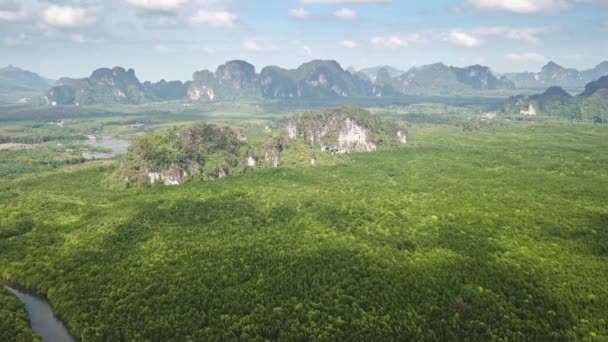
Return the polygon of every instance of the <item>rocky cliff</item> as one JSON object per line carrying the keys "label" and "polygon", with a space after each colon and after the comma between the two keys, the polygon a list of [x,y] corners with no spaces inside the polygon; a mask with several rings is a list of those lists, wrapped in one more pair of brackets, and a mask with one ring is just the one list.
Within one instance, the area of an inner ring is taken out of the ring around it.
{"label": "rocky cliff", "polygon": [[344,69],[335,61],[316,60],[306,63],[295,69],[285,69],[274,66],[264,67],[258,76],[253,66],[243,61],[231,61],[219,67],[215,73],[208,71],[201,71],[194,74],[193,82],[188,92],[189,98],[194,101],[204,101],[227,100],[239,98],[264,98],[268,99],[313,98],[321,98],[367,96],[371,95],[371,82],[367,79],[352,74]]}
{"label": "rocky cliff", "polygon": [[252,147],[233,129],[220,127],[213,125],[197,124],[190,126],[173,128],[168,130],[149,134],[138,138],[134,140],[122,162],[116,177],[128,184],[141,184],[148,185],[152,184],[179,185],[187,179],[213,180],[230,175],[240,174],[256,166],[257,160]]}
{"label": "rocky cliff", "polygon": [[[57,81],[56,85],[46,94],[45,99],[48,105],[56,105],[60,104],[69,105],[112,104],[116,103],[121,104],[137,104],[141,103],[145,100],[146,96],[142,85],[137,78],[133,69],[126,70],[120,67],[116,67],[111,69],[107,68],[96,69],[89,78],[77,79],[63,78]],[[64,89],[55,89],[60,86]],[[73,99],[71,99],[71,94],[74,94]],[[60,97],[63,95],[69,95],[66,97]]]}
{"label": "rocky cliff", "polygon": [[380,149],[393,148],[407,143],[407,130],[402,126],[374,115],[367,111],[362,109],[346,107],[340,109],[328,110],[316,113],[306,113],[295,116],[289,120],[286,129],[287,138],[292,141],[300,140],[321,151],[341,154],[355,152],[370,152]]}
{"label": "rocky cliff", "polygon": [[194,73],[192,82],[188,90],[188,96],[190,100],[197,101],[205,101],[230,100],[240,98],[255,98],[259,97],[259,88],[258,79],[254,66],[244,61],[234,60],[236,61],[230,61],[218,67],[215,73],[207,70],[199,71]]}

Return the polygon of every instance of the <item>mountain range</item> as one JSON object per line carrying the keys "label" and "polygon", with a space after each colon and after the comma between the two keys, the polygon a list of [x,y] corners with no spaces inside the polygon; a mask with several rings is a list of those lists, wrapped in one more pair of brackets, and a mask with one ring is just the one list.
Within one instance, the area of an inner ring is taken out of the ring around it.
{"label": "mountain range", "polygon": [[408,95],[441,96],[467,95],[489,90],[510,90],[518,88],[543,88],[558,86],[568,89],[581,89],[588,83],[608,74],[608,62],[604,62],[591,69],[581,71],[564,68],[553,62],[547,63],[539,73],[516,73],[497,75],[486,66],[476,65],[465,67],[456,67],[438,63],[414,68],[404,71],[388,66],[378,66],[357,71],[352,67],[345,71],[338,62],[331,60],[313,60],[294,69],[287,69],[276,66],[266,66],[258,73],[253,65],[245,61],[233,60],[218,66],[215,71],[203,70],[194,72],[192,80],[185,82],[179,81],[141,82],[137,77],[134,70],[120,67],[96,69],[88,78],[62,78],[54,83],[34,73],[10,66],[0,70],[0,94],[7,95],[31,96],[45,92],[44,102],[51,105],[134,104],[163,101],[230,101],[238,99],[323,99],[332,98],[397,97]]}
{"label": "mountain range", "polygon": [[550,62],[543,66],[540,72],[507,73],[504,76],[513,81],[518,88],[526,88],[556,86],[567,87],[581,87],[608,74],[608,61],[604,61],[593,68],[580,71],[572,68],[565,68],[554,62]]}
{"label": "mountain range", "polygon": [[486,90],[503,89],[512,89],[515,85],[504,77],[497,78],[488,67],[477,65],[461,68],[449,66],[439,63],[418,68],[413,68],[406,72],[399,72],[393,68],[379,67],[373,79],[364,72],[351,72],[343,69],[338,62],[331,60],[314,60],[303,64],[295,69],[286,69],[275,66],[266,66],[258,73],[253,65],[245,61],[233,60],[220,65],[215,71],[204,70],[195,72],[192,81],[185,82],[177,81],[152,83],[146,82],[142,84],[136,76],[134,70],[117,67],[112,69],[104,68],[96,70],[87,78],[78,79],[64,78],[58,80],[55,86],[46,93],[45,102],[51,105],[86,105],[100,103],[136,104],[154,101],[187,100],[194,101],[229,101],[237,99],[308,99],[378,97],[412,95],[446,95],[463,94]]}

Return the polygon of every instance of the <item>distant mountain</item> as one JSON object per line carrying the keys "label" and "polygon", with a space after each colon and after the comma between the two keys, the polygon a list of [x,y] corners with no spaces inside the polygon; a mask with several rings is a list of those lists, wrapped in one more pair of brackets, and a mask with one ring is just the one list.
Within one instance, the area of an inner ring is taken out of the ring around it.
{"label": "distant mountain", "polygon": [[387,93],[408,95],[406,94],[421,95],[450,95],[484,90],[507,89],[514,89],[513,83],[504,78],[497,78],[488,67],[477,65],[470,66],[465,68],[447,66],[442,63],[435,63],[437,64],[428,65],[411,69],[398,77],[390,79],[387,76],[388,70],[384,69],[380,69],[375,82],[375,96],[383,96]]}
{"label": "distant mountain", "polygon": [[36,95],[49,89],[54,82],[54,81],[44,78],[33,72],[25,70],[13,66],[9,66],[4,68],[0,68],[0,92],[3,96],[16,99],[23,96]]}
{"label": "distant mountain", "polygon": [[96,70],[87,78],[78,79],[68,78],[62,78],[46,93],[45,102],[50,105],[81,105],[104,104],[139,104],[149,101],[162,101],[182,99],[186,96],[189,83],[184,84],[180,81],[167,82],[163,80],[157,83],[146,82],[142,84],[137,77],[133,69],[125,69],[121,67],[101,68]]}
{"label": "distant mountain", "polygon": [[537,73],[530,72],[505,74],[506,77],[514,82],[517,87],[544,87],[551,86],[574,87],[580,87],[603,76],[608,75],[608,62],[603,62],[591,69],[581,71],[571,68],[565,68],[553,62],[549,62]]}
{"label": "distant mountain", "polygon": [[173,81],[168,81],[162,80],[156,83],[152,83],[148,81],[143,83],[143,87],[144,93],[146,93],[148,98],[151,98],[157,101],[168,101],[184,99],[188,93],[188,89],[191,85],[191,82]]}
{"label": "distant mountain", "polygon": [[600,123],[608,123],[608,76],[604,76],[595,81],[590,83],[586,86],[584,91],[579,95],[579,99],[582,116]]}
{"label": "distant mountain", "polygon": [[222,100],[238,98],[249,98],[260,97],[268,99],[313,98],[367,96],[371,94],[371,81],[345,71],[336,61],[315,60],[304,64],[296,69],[285,69],[275,66],[264,67],[258,76],[253,66],[243,61],[231,61],[219,67],[215,73],[206,70],[195,73],[188,93],[191,100]]}
{"label": "distant mountain", "polygon": [[[367,76],[370,80],[375,81],[378,73],[381,69],[385,69],[391,78],[397,77],[406,72],[404,71],[387,65],[385,66],[378,66],[367,68],[362,69],[358,71],[358,72]],[[351,70],[348,70],[352,73],[355,73]]]}
{"label": "distant mountain", "polygon": [[589,97],[591,96],[599,90],[604,89],[608,89],[608,76],[604,76],[595,81],[591,82],[586,85],[585,90],[579,95],[582,97]]}
{"label": "distant mountain", "polygon": [[233,60],[219,66],[215,73],[206,70],[195,72],[193,76],[193,80],[188,90],[188,97],[193,101],[206,100],[211,101],[220,99],[225,100],[248,97],[253,98],[259,97],[259,86],[256,72],[254,66],[247,62],[238,60]]}
{"label": "distant mountain", "polygon": [[590,119],[602,121],[608,121],[608,76],[604,76],[597,80],[586,85],[585,90],[577,96],[572,96],[560,87],[554,86],[549,88],[543,93],[526,97],[522,95],[511,97],[505,102],[504,111],[510,114],[537,115],[557,116],[575,119]]}

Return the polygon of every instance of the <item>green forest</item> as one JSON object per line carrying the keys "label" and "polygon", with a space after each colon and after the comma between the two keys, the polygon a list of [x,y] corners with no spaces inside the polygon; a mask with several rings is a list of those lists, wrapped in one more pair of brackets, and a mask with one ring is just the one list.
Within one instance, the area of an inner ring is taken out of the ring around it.
{"label": "green forest", "polygon": [[[224,341],[228,340],[415,341],[602,341],[608,338],[608,127],[585,124],[514,123],[465,132],[457,126],[417,125],[409,128],[409,144],[396,150],[350,155],[347,163],[311,168],[265,168],[211,182],[188,182],[176,187],[115,187],[113,177],[119,162],[93,162],[49,169],[0,180],[0,278],[20,284],[47,297],[74,336],[83,341]],[[0,289],[0,340],[31,340],[24,311],[9,293]]]}

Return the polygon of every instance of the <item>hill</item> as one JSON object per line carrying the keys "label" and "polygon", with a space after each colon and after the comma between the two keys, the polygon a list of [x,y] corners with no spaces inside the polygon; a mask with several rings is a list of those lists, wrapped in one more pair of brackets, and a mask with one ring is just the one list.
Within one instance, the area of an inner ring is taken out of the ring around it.
{"label": "hill", "polygon": [[421,95],[449,95],[476,92],[477,91],[503,89],[513,89],[514,85],[509,80],[502,78],[498,78],[492,73],[488,67],[475,65],[463,68],[448,66],[442,63],[434,64],[410,69],[405,73],[397,77],[390,80],[386,79],[386,72],[381,70],[385,75],[376,79],[377,83],[382,82],[381,85],[385,93],[389,88],[391,93]]}
{"label": "hill", "polygon": [[0,94],[5,98],[12,101],[18,100],[22,97],[26,97],[38,95],[51,87],[54,81],[45,78],[33,72],[12,66],[9,66],[4,68],[0,68]]}
{"label": "hill", "polygon": [[171,129],[145,135],[134,140],[127,153],[117,174],[118,179],[129,184],[148,184],[161,183],[167,185],[177,185],[188,179],[196,179],[211,180],[242,173],[256,165],[256,158],[250,145],[240,137],[235,130],[205,124],[196,124],[191,126],[181,127],[175,127]]}
{"label": "hill", "polygon": [[184,98],[189,84],[184,84],[180,81],[168,82],[163,80],[157,83],[146,82],[142,84],[137,77],[133,69],[125,69],[120,67],[102,68],[96,70],[87,78],[78,79],[62,78],[45,94],[45,102],[49,105],[72,105],[115,104],[140,104],[145,102],[175,100]]}
{"label": "hill", "polygon": [[554,62],[550,62],[543,66],[540,72],[509,73],[504,75],[509,79],[513,81],[517,87],[540,87],[557,86],[574,88],[583,86],[588,83],[608,74],[608,61],[604,61],[591,69],[579,71],[573,68],[565,68]]}
{"label": "hill", "polygon": [[521,95],[510,97],[505,103],[504,108],[504,112],[512,114],[539,115],[557,116],[575,119],[593,120],[597,122],[608,122],[608,76],[604,76],[596,81],[590,83],[585,86],[585,90],[580,94],[576,96],[571,95],[560,87],[551,87],[541,94],[536,94],[528,97]]}

